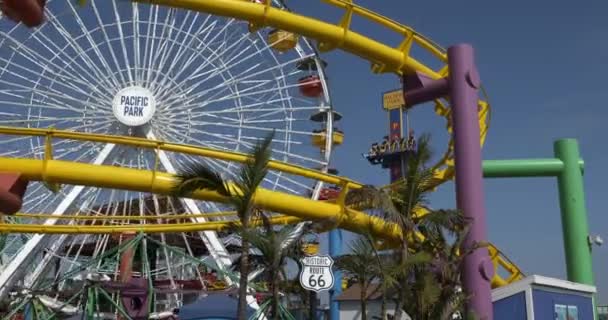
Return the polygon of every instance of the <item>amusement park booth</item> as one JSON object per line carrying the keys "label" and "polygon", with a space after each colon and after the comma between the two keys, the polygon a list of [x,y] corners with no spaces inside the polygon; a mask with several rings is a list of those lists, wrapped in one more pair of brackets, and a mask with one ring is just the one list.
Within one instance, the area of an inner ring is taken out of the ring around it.
{"label": "amusement park booth", "polygon": [[531,275],[517,282],[493,290],[492,297],[495,320],[580,320],[594,320],[594,315],[592,295],[597,291],[594,286],[586,285],[563,280],[535,275]]}

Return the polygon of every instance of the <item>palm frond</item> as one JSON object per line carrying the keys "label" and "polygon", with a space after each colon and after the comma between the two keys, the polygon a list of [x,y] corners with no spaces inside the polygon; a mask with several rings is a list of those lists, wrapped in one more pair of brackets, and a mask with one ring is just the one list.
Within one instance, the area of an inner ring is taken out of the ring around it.
{"label": "palm frond", "polygon": [[250,154],[251,158],[246,161],[241,168],[240,173],[238,176],[238,185],[242,190],[243,193],[253,193],[262,182],[268,170],[268,162],[270,161],[271,153],[270,145],[274,136],[274,131],[257,143]]}
{"label": "palm frond", "polygon": [[235,183],[240,192],[237,196],[231,198],[231,202],[235,207],[241,221],[249,220],[251,213],[251,203],[255,192],[262,182],[268,171],[268,165],[271,155],[271,150],[270,146],[274,136],[274,130],[269,135],[255,145],[253,150],[250,154],[251,158],[242,165]]}
{"label": "palm frond", "polygon": [[186,196],[197,190],[210,190],[215,191],[224,196],[230,196],[230,192],[226,181],[222,178],[221,174],[201,163],[194,163],[184,166],[186,167],[177,174],[177,183],[172,188],[173,195],[182,196]]}
{"label": "palm frond", "polygon": [[366,185],[361,188],[348,190],[350,191],[346,194],[345,204],[359,210],[377,210],[383,212],[391,212],[398,214],[396,207],[395,207],[390,193],[385,190],[376,188],[376,187],[370,185]]}
{"label": "palm frond", "polygon": [[351,254],[342,255],[336,259],[335,266],[337,269],[342,270],[345,274],[354,278],[364,286],[369,283],[373,279],[377,277],[376,270],[376,258],[374,249],[369,242],[363,237],[359,237],[350,242]]}
{"label": "palm frond", "polygon": [[432,242],[434,242],[440,245],[446,243],[445,235],[456,236],[465,229],[467,219],[457,210],[439,209],[437,210],[432,210],[423,216],[417,219],[418,227],[422,234]]}
{"label": "palm frond", "polygon": [[420,310],[424,314],[429,314],[433,308],[440,300],[441,288],[439,284],[433,275],[429,273],[424,273],[421,280],[417,283],[416,288],[417,286],[419,296],[418,297],[419,302]]}
{"label": "palm frond", "polygon": [[308,224],[301,223],[295,226],[286,226],[281,229],[281,233],[285,233],[281,236],[282,240],[281,245],[281,250],[284,252],[288,252],[292,248],[296,246],[300,239],[302,239],[308,232]]}

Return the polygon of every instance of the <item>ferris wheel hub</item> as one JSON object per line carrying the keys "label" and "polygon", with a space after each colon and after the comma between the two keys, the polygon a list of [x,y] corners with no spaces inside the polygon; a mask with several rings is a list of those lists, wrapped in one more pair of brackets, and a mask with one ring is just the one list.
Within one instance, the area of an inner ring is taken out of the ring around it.
{"label": "ferris wheel hub", "polygon": [[121,89],[115,96],[113,100],[113,112],[116,118],[122,123],[130,127],[141,126],[149,122],[152,118],[155,112],[156,107],[156,103],[154,95],[150,90],[140,86],[132,86]]}

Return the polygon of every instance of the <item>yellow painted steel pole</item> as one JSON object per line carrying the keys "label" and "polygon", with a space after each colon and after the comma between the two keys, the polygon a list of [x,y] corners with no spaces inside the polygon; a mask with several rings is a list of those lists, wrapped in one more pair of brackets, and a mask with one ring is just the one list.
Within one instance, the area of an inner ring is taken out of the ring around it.
{"label": "yellow painted steel pole", "polygon": [[[11,158],[0,158],[0,167],[7,171],[21,172],[24,178],[35,181],[44,181],[54,183],[79,185],[147,192],[170,195],[176,182],[175,176],[166,173],[128,168],[55,160],[46,160],[46,167],[43,160]],[[400,239],[401,232],[396,227],[392,227],[380,218],[370,216],[362,212],[348,209],[338,204],[313,200],[285,193],[260,188],[256,192],[254,200],[255,204],[262,209],[285,214],[308,220],[329,220],[341,228],[355,232],[361,232],[367,230],[377,237],[391,241],[396,241]],[[193,193],[191,198],[218,202],[226,202],[226,198],[213,191],[201,190]]]}
{"label": "yellow painted steel pole", "polygon": [[262,5],[254,2],[230,0],[215,0],[211,1],[199,0],[135,0],[135,2],[142,2],[181,8],[208,13],[221,16],[231,17],[277,28],[292,32],[315,39],[356,55],[377,64],[384,66],[387,71],[399,73],[411,73],[418,71],[434,79],[441,78],[439,74],[399,49],[391,47],[343,27],[276,8]]}

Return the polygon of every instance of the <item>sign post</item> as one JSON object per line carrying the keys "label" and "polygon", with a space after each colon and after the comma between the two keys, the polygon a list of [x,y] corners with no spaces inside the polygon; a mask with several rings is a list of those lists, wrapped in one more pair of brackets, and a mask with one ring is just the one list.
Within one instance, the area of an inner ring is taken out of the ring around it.
{"label": "sign post", "polygon": [[302,270],[300,274],[300,283],[303,288],[310,291],[319,292],[327,290],[333,287],[334,279],[332,271],[332,267],[334,262],[330,256],[324,255],[317,255],[313,256],[307,256],[300,259],[302,266]]}
{"label": "sign post", "polygon": [[[405,106],[405,102],[403,92],[402,88],[383,93],[383,109],[388,112],[389,118],[389,143],[392,141],[398,141],[403,138],[403,110]],[[392,183],[402,178],[404,166],[404,157],[399,157],[399,161],[395,161],[389,166],[390,174],[390,181]],[[408,131],[407,136],[409,139],[409,133]],[[409,123],[407,129],[409,130]]]}

